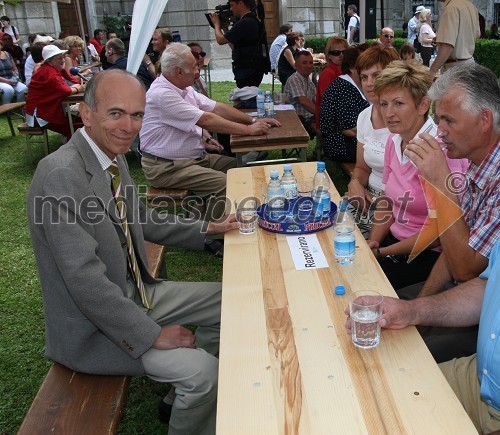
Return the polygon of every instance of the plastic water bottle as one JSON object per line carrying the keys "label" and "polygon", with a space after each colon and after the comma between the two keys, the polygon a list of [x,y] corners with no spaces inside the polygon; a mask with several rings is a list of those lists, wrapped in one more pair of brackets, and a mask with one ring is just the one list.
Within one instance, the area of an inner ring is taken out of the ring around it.
{"label": "plastic water bottle", "polygon": [[13,74],[12,78],[11,79],[16,85],[19,81],[19,77],[18,74]]}
{"label": "plastic water bottle", "polygon": [[265,116],[265,102],[264,104],[265,97],[262,89],[259,89],[258,92],[256,99],[257,110],[257,114],[258,118],[264,118]]}
{"label": "plastic water bottle", "polygon": [[329,191],[330,187],[330,181],[325,169],[325,162],[317,162],[317,172],[314,177],[313,182],[313,213],[317,216],[327,217],[330,213],[330,195]]}
{"label": "plastic water bottle", "polygon": [[297,184],[297,180],[292,171],[291,164],[284,164],[284,170],[283,175],[281,180],[281,184],[284,192],[284,195],[287,200],[292,200],[298,197]]}
{"label": "plastic water bottle", "polygon": [[283,187],[279,179],[278,171],[273,169],[270,173],[270,180],[268,184],[267,193],[267,207],[271,220],[280,220],[284,216],[285,212],[285,197]]}
{"label": "plastic water bottle", "polygon": [[355,229],[355,223],[350,213],[347,209],[349,204],[346,199],[342,199],[339,205],[339,209],[335,220],[334,231],[335,232],[334,239],[334,250],[335,260],[342,265],[352,264],[355,256],[355,237],[354,233]]}
{"label": "plastic water bottle", "polygon": [[265,94],[264,105],[265,113],[265,117],[270,118],[274,118],[274,101],[270,91],[266,91]]}

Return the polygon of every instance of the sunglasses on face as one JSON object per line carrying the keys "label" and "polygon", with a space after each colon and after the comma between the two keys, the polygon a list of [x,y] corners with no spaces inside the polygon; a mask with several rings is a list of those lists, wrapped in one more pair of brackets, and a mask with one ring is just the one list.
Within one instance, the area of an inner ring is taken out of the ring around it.
{"label": "sunglasses on face", "polygon": [[205,57],[207,53],[203,51],[199,52],[201,53],[198,53],[200,57]]}
{"label": "sunglasses on face", "polygon": [[393,35],[387,34],[383,34],[382,36],[386,38],[388,38],[393,39],[394,37]]}
{"label": "sunglasses on face", "polygon": [[333,56],[338,56],[342,54],[344,50],[332,50],[328,52],[330,53],[329,54]]}

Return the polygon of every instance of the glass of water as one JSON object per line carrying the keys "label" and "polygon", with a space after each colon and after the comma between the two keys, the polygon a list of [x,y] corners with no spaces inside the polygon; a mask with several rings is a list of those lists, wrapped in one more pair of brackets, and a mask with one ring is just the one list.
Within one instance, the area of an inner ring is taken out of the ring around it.
{"label": "glass of water", "polygon": [[240,200],[235,201],[236,216],[237,220],[240,224],[239,230],[241,234],[252,234],[256,232],[257,221],[258,219],[257,211],[259,204],[258,200],[254,197],[248,197]]}
{"label": "glass of water", "polygon": [[368,349],[376,347],[380,343],[381,329],[378,321],[382,314],[383,296],[378,292],[370,290],[363,290],[355,292],[350,295],[349,302],[351,325],[352,342],[357,347]]}

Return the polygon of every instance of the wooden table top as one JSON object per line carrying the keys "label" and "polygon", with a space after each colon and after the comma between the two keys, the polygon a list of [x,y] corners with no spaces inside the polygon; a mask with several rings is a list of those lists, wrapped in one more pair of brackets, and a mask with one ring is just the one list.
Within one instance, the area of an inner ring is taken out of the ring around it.
{"label": "wooden table top", "polygon": [[79,102],[83,102],[84,98],[84,92],[80,92],[76,94],[72,94],[64,98],[62,102],[64,104],[74,104]]}
{"label": "wooden table top", "polygon": [[260,144],[277,144],[289,142],[303,142],[308,143],[309,137],[298,116],[294,110],[280,110],[276,112],[275,118],[282,123],[282,127],[273,127],[269,129],[267,134],[256,136],[251,136],[231,135],[231,139],[230,141],[231,147],[236,147]]}
{"label": "wooden table top", "polygon": [[[234,231],[225,234],[217,428],[217,434],[333,434],[356,433],[391,434],[454,434],[477,433],[473,425],[414,327],[396,331],[383,330],[381,342],[376,349],[364,350],[354,347],[344,327],[346,317],[344,312],[350,292],[364,289],[374,289],[385,295],[396,295],[358,230],[356,237],[357,250],[354,264],[340,267],[333,260],[333,229],[329,229],[316,233],[329,263],[329,268],[299,271],[295,269],[285,236],[267,232],[259,228],[256,234],[246,236]],[[261,183],[267,182],[271,168],[282,172],[282,165],[232,169],[228,172],[227,195],[230,200],[239,199],[249,195],[261,196]],[[314,176],[316,163],[295,163],[292,168],[297,177]],[[331,289],[340,283],[347,287],[346,295],[337,297]],[[332,200],[338,204],[339,196],[332,186]]]}

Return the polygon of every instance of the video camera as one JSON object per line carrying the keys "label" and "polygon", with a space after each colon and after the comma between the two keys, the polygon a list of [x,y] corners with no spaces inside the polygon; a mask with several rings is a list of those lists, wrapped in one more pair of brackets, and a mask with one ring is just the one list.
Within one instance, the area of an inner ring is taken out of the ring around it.
{"label": "video camera", "polygon": [[[234,23],[235,18],[230,8],[229,0],[226,4],[219,5],[215,7],[215,12],[218,16],[221,24],[221,28],[228,29],[230,25]],[[214,26],[210,16],[210,13],[206,13],[205,15],[210,26],[214,29]]]}

